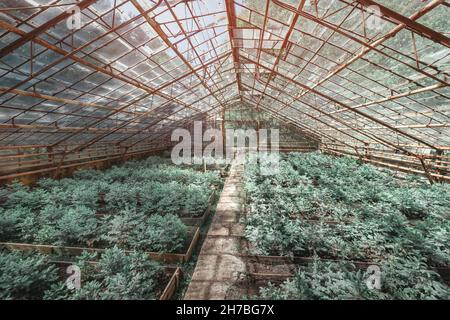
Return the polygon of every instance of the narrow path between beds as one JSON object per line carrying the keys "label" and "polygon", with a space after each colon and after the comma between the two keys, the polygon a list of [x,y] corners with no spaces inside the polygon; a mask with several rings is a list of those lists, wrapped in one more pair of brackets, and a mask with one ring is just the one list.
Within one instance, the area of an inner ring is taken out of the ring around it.
{"label": "narrow path between beds", "polygon": [[242,245],[245,242],[243,238],[243,225],[239,221],[244,209],[244,193],[242,175],[244,168],[242,164],[234,164],[231,166],[230,174],[225,183],[212,223],[202,247],[190,284],[185,295],[185,300],[216,300],[229,299],[233,287],[244,278],[247,271],[245,260],[241,257],[243,248]]}

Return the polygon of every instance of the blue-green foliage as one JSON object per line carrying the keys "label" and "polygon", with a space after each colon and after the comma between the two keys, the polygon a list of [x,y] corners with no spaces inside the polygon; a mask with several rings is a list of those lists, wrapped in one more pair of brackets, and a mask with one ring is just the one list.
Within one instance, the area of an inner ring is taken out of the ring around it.
{"label": "blue-green foliage", "polygon": [[[15,183],[5,189],[4,202],[0,210],[0,242],[20,242],[55,245],[72,246],[107,247],[116,244],[125,249],[138,248],[144,250],[173,252],[182,248],[185,244],[188,233],[179,216],[184,215],[201,215],[207,207],[212,184],[220,185],[221,181],[218,173],[212,172],[205,173],[171,166],[169,162],[156,156],[140,162],[130,162],[120,167],[115,167],[106,171],[88,170],[76,172],[73,179],[68,178],[59,180],[43,179],[38,182],[36,187],[31,188]],[[128,234],[127,229],[134,229],[134,234]],[[137,234],[138,227],[145,236]],[[96,213],[106,213],[103,217]],[[129,236],[127,241],[122,240]]]}
{"label": "blue-green foliage", "polygon": [[[157,262],[149,260],[145,253],[137,253],[128,254],[116,247],[106,250],[99,259],[93,254],[83,253],[73,264],[80,268],[82,280],[80,288],[71,290],[67,286],[57,266],[50,261],[54,257],[33,253],[12,252],[0,251],[0,299],[29,300],[33,299],[100,300],[145,300],[158,299],[168,281],[164,267]],[[92,264],[93,259],[99,261]]]}
{"label": "blue-green foliage", "polygon": [[252,298],[283,300],[364,300],[368,299],[385,300],[445,300],[450,298],[450,288],[440,281],[439,275],[427,269],[427,265],[420,258],[413,256],[408,256],[387,260],[379,265],[380,274],[380,288],[367,286],[370,275],[364,270],[358,270],[349,262],[325,262],[318,259],[309,265],[300,267],[292,278],[278,286],[271,284],[260,289],[259,295]]}
{"label": "blue-green foliage", "polygon": [[264,176],[259,173],[258,165],[250,162],[246,164],[245,177],[245,185],[250,213],[247,218],[245,232],[247,237],[255,246],[255,250],[262,254],[307,255],[317,254],[322,257],[364,260],[381,260],[388,256],[402,255],[407,252],[413,252],[424,257],[430,266],[450,265],[450,224],[449,220],[450,196],[450,185],[446,184],[429,185],[426,180],[415,177],[403,179],[398,179],[391,171],[383,170],[347,157],[336,158],[318,153],[303,154],[293,153],[286,156],[280,163],[280,172],[274,175]]}
{"label": "blue-green foliage", "polygon": [[41,299],[50,287],[59,283],[58,271],[55,266],[49,265],[47,257],[39,254],[30,253],[26,254],[19,252],[12,252],[0,251],[0,300],[12,299],[15,300],[28,300]]}
{"label": "blue-green foliage", "polygon": [[158,263],[150,260],[144,253],[135,253],[128,255],[123,251],[116,247],[105,250],[98,263],[94,265],[87,262],[95,257],[88,254],[82,255],[75,264],[80,267],[83,278],[81,289],[69,290],[66,285],[61,283],[53,285],[50,290],[45,293],[44,298],[48,300],[151,300],[158,299],[162,291],[161,287],[166,283],[164,267]]}

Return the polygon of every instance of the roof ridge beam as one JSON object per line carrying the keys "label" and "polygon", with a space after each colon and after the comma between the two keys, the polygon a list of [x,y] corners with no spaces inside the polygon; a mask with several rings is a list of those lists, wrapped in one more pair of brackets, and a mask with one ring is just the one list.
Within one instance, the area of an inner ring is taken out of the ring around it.
{"label": "roof ridge beam", "polygon": [[[149,15],[139,3],[137,0],[130,0],[139,13],[145,18],[148,23],[155,31],[166,44],[170,48],[175,52],[175,53],[191,71],[199,80],[203,85],[220,104],[222,103],[216,96],[212,94],[212,90],[211,89],[198,74],[193,67],[184,57],[169,39],[157,22],[152,18]],[[176,16],[171,7],[165,0],[163,0],[166,4],[168,8],[172,15],[176,18]],[[188,36],[186,39],[191,43]],[[181,30],[185,30],[180,26],[179,26]],[[178,21],[176,22],[180,25]]]}
{"label": "roof ridge beam", "polygon": [[237,80],[239,93],[241,97],[242,102],[242,96],[241,92],[243,87],[242,86],[241,74],[237,72],[237,67],[240,66],[239,49],[234,47],[233,43],[234,41],[234,34],[236,26],[236,15],[234,7],[234,0],[225,0],[227,16],[228,18],[228,28],[230,43],[232,49],[233,55],[233,60],[235,73]]}

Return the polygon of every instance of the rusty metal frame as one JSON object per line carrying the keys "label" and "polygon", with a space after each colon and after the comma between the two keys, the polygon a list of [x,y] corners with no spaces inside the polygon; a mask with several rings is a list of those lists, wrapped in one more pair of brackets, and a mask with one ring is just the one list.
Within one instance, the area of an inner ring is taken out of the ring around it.
{"label": "rusty metal frame", "polygon": [[[409,4],[408,10],[393,10],[390,4],[383,5],[373,0],[336,0],[333,7],[326,1],[317,1],[308,6],[305,0],[292,1],[268,0],[263,2],[226,0],[214,5],[210,2],[154,0],[148,3],[141,0],[119,0],[99,11],[96,0],[79,0],[78,5],[86,22],[80,30],[64,30],[59,26],[73,13],[64,11],[67,5],[57,0],[38,7],[0,7],[0,86],[0,146],[34,144],[38,139],[56,149],[63,148],[67,154],[79,152],[94,145],[111,142],[126,149],[166,137],[173,127],[222,112],[238,99],[241,104],[268,112],[279,120],[291,123],[300,129],[327,142],[338,143],[349,148],[379,145],[380,149],[393,151],[417,158],[429,178],[433,174],[424,155],[446,150],[450,142],[449,71],[442,64],[450,54],[450,39],[447,33],[432,28],[428,22],[433,14],[449,5],[443,0]],[[377,6],[387,27],[377,33],[369,32],[367,27],[371,6]],[[255,47],[249,47],[237,30],[247,28],[259,31],[259,38],[251,39]],[[98,32],[81,45],[73,46],[74,38],[96,28]],[[391,42],[408,32],[410,48],[392,47]],[[83,74],[70,81],[58,83],[59,75],[83,70]],[[274,12],[278,8],[293,17],[290,21],[281,21]],[[152,30],[152,35],[138,40],[129,38]],[[110,59],[105,57],[114,47],[127,49],[121,53],[113,52]],[[36,19],[45,14],[53,16],[39,25]],[[38,64],[47,57],[52,57],[45,66]],[[140,57],[124,65],[127,57]],[[376,70],[379,74],[376,78],[366,70]],[[55,84],[55,90],[42,89]],[[430,59],[430,55],[438,53],[438,58]],[[255,17],[260,17],[261,24],[255,23]],[[11,57],[19,55],[18,64]],[[123,13],[127,9],[131,13],[128,17]]]}

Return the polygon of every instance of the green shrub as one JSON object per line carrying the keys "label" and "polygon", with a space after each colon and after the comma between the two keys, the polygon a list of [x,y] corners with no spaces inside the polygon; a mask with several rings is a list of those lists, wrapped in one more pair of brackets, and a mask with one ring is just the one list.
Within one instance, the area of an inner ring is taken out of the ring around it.
{"label": "green shrub", "polygon": [[86,184],[77,185],[77,186],[71,190],[69,198],[71,205],[78,206],[84,206],[93,210],[97,210],[99,207],[99,190],[96,184],[88,183],[90,184]]}
{"label": "green shrub", "polygon": [[184,206],[187,211],[192,214],[202,214],[207,207],[209,198],[212,192],[210,188],[202,186],[193,185],[185,186]]}
{"label": "green shrub", "polygon": [[425,220],[417,224],[417,227],[409,230],[406,235],[408,241],[407,246],[420,252],[428,259],[429,263],[435,266],[450,266],[450,225],[446,219],[430,217]]}
{"label": "green shrub", "polygon": [[20,252],[12,252],[0,251],[0,299],[29,300],[42,299],[46,292],[52,285],[56,285],[59,281],[57,269],[53,266],[49,265],[46,257],[38,254],[24,254]]}
{"label": "green shrub", "polygon": [[420,190],[409,188],[398,188],[383,194],[386,202],[390,203],[407,217],[411,219],[417,219],[424,218],[427,214],[428,209],[426,200],[424,199],[423,194]]}
{"label": "green shrub", "polygon": [[[259,253],[291,255],[319,253],[319,255],[352,259],[376,259],[389,255],[403,254],[409,250],[419,251],[432,265],[448,265],[450,258],[448,208],[450,204],[450,188],[446,185],[429,186],[420,179],[397,180],[389,170],[382,170],[345,157],[337,158],[315,153],[310,154],[288,154],[281,164],[282,172],[273,176],[262,176],[252,162],[246,166],[245,183],[251,213],[246,222],[246,237],[251,240]],[[332,220],[347,222],[355,221],[348,225],[343,224],[333,227],[327,224],[315,225],[308,224],[297,219]],[[299,174],[292,174],[292,181],[288,182],[291,169]],[[423,220],[415,223],[410,222],[405,218]],[[273,185],[275,181],[285,181]],[[290,182],[301,181],[297,184]]]}
{"label": "green shrub", "polygon": [[86,260],[92,260],[93,256],[86,254],[81,257],[76,264],[80,267],[83,280],[81,288],[70,291],[65,285],[57,284],[53,285],[51,290],[46,291],[45,299],[52,300],[58,300],[62,299],[69,300],[145,300],[158,299],[160,294],[162,293],[161,286],[165,285],[164,267],[156,262],[149,260],[145,253],[135,253],[128,255],[123,251],[115,247],[110,249],[106,249],[102,255],[97,265],[88,264]]}
{"label": "green shrub", "polygon": [[103,219],[104,226],[103,229],[104,233],[101,237],[101,240],[105,241],[110,244],[117,245],[122,248],[126,248],[130,234],[134,231],[137,226],[144,223],[145,217],[144,215],[136,213],[136,209],[125,209],[116,214],[112,216],[108,216]]}
{"label": "green shrub", "polygon": [[279,287],[272,285],[260,289],[258,299],[285,300],[339,300],[362,299],[361,294],[359,291],[358,279],[361,277],[360,273],[356,272],[353,266],[349,264],[327,263],[319,260],[305,267],[301,267],[292,279],[285,282]]}
{"label": "green shrub", "polygon": [[31,210],[20,206],[15,207],[10,209],[4,209],[0,208],[0,241],[5,242],[12,242],[20,239],[21,225],[26,218],[31,215]]}
{"label": "green shrub", "polygon": [[138,250],[160,252],[174,252],[183,248],[187,238],[187,227],[182,222],[179,217],[172,215],[167,215],[163,216],[157,215],[153,215],[145,219],[145,222],[137,226],[130,235],[128,241],[129,245],[134,249]]}
{"label": "green shrub", "polygon": [[62,186],[59,180],[57,180],[49,178],[42,178],[37,182],[37,186],[46,190],[49,191],[54,188]]}
{"label": "green shrub", "polygon": [[[150,192],[152,193],[151,197],[146,201],[150,202],[151,201],[155,206],[152,211],[153,212],[163,215],[169,214],[174,215],[179,215],[184,205],[186,191],[185,189],[186,187],[175,181],[168,183],[156,183],[152,186],[154,187]],[[155,199],[152,201],[151,198]]]}
{"label": "green shrub", "polygon": [[134,208],[138,207],[139,198],[142,194],[141,189],[137,186],[133,184],[114,183],[110,185],[109,191],[106,194],[105,198],[106,204],[106,209],[111,213],[117,212],[124,209],[129,208]]}
{"label": "green shrub", "polygon": [[388,299],[413,300],[446,300],[450,299],[450,288],[444,284],[438,274],[429,270],[425,260],[416,255],[404,256],[392,257],[381,264],[382,293],[385,293]]}
{"label": "green shrub", "polygon": [[58,240],[56,244],[69,246],[74,245],[86,245],[91,246],[94,242],[98,240],[99,235],[98,234],[99,223],[95,215],[95,212],[86,207],[78,206],[79,207],[69,208],[64,214],[56,223],[57,236]]}
{"label": "green shrub", "polygon": [[21,185],[20,183],[15,183],[10,186],[11,190],[12,189],[10,193],[6,202],[5,207],[11,209],[17,206],[21,206],[33,210],[38,210],[48,203],[49,196],[46,190],[42,189],[38,189],[32,190],[29,187]]}
{"label": "green shrub", "polygon": [[96,180],[103,179],[103,171],[92,169],[87,169],[85,170],[79,170],[75,172],[74,171],[73,177],[74,179],[79,180]]}

